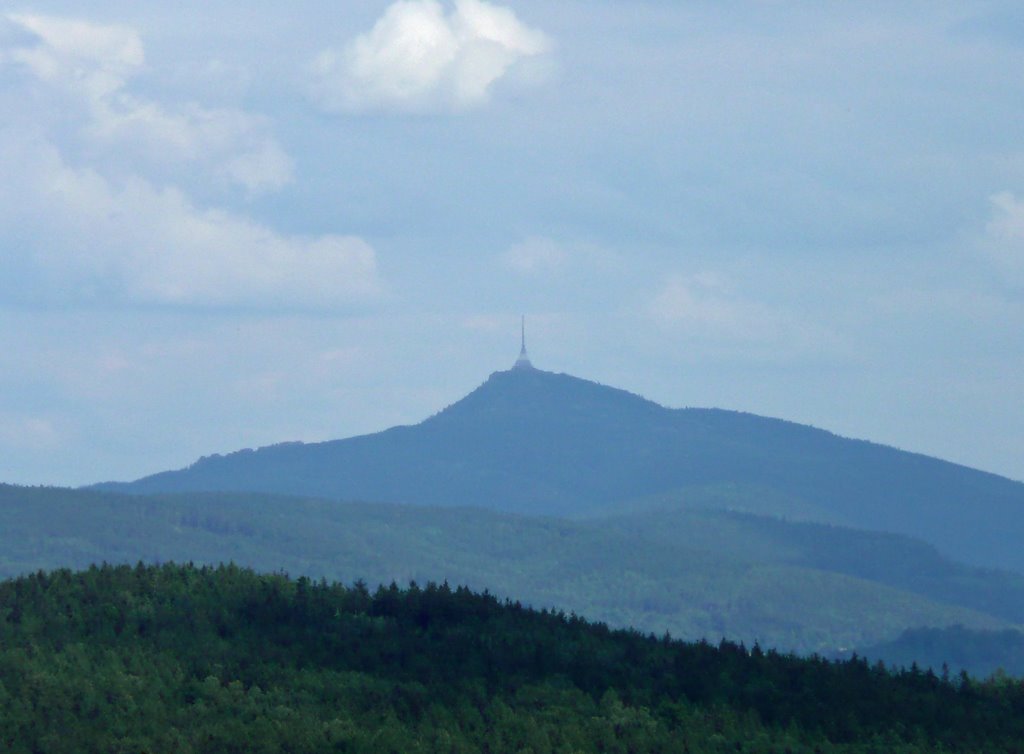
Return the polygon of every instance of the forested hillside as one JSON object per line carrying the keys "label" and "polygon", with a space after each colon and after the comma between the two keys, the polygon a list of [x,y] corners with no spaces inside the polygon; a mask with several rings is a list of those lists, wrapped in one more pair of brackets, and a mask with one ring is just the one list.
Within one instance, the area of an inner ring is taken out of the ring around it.
{"label": "forested hillside", "polygon": [[1024,685],[1007,681],[978,683],[962,677],[949,680],[915,670],[894,674],[856,659],[841,663],[796,658],[732,644],[686,644],[631,632],[618,632],[559,613],[538,612],[449,585],[376,589],[257,574],[237,567],[205,568],[164,565],[43,572],[0,584],[0,748],[13,754],[152,751],[201,752],[583,752],[923,752],[1021,751],[1024,738]]}
{"label": "forested hillside", "polygon": [[789,650],[829,653],[892,641],[909,628],[962,625],[975,629],[1003,630],[1024,622],[1024,576],[962,566],[943,558],[931,547],[904,537],[716,511],[661,510],[583,521],[520,516],[481,510],[322,501],[254,495],[205,493],[142,497],[88,491],[0,486],[0,575],[17,575],[42,568],[83,567],[104,561],[118,563],[185,561],[212,564],[230,561],[270,572],[282,569],[297,576],[380,583],[435,580],[466,584],[540,607],[556,607],[611,624],[691,639],[724,637]]}
{"label": "forested hillside", "polygon": [[971,630],[961,625],[944,628],[920,628],[908,630],[893,641],[862,649],[872,658],[878,658],[891,665],[906,666],[916,663],[923,667],[939,669],[945,666],[952,668],[967,668],[980,677],[1003,674],[1024,677],[1024,633],[1018,630],[988,631]]}
{"label": "forested hillside", "polygon": [[204,458],[185,469],[157,474],[130,484],[102,485],[108,489],[132,492],[256,491],[279,494],[443,506],[477,506],[511,512],[565,517],[662,505],[723,508],[906,534],[938,546],[947,555],[961,561],[1024,572],[1024,484],[934,459],[788,422],[723,410],[665,408],[633,394],[566,375],[526,369],[495,373],[473,393],[420,424],[349,439],[314,444],[290,443]]}

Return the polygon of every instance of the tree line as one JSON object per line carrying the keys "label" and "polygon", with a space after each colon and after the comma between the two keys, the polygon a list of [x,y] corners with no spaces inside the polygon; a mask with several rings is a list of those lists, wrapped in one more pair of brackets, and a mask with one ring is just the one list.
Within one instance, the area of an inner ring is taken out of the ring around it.
{"label": "tree line", "polygon": [[913,667],[897,672],[856,657],[842,661],[798,657],[734,643],[691,643],[610,628],[559,611],[537,610],[449,584],[367,587],[261,573],[234,566],[146,565],[43,571],[0,583],[0,749],[12,752],[320,752],[324,751],[467,752],[696,752],[727,751],[827,752],[1024,751],[1024,684],[1001,676],[981,683],[965,675],[950,677]]}

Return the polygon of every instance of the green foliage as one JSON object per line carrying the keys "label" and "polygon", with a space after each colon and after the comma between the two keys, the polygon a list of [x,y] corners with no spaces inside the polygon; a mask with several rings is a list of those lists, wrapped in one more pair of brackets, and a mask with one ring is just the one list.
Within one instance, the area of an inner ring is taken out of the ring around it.
{"label": "green foliage", "polygon": [[1019,677],[1024,676],[1024,632],[1012,629],[1000,631],[978,631],[959,626],[944,628],[917,628],[906,631],[893,641],[863,649],[869,657],[880,659],[892,665],[908,667],[915,662],[924,667],[929,667],[938,672],[945,666],[946,672],[955,674],[965,670],[982,677],[1010,674]]}
{"label": "green foliage", "polygon": [[1020,751],[1024,733],[1024,685],[1004,678],[998,683],[950,682],[916,670],[894,674],[857,659],[837,663],[778,654],[735,644],[688,644],[605,627],[559,613],[536,611],[448,585],[367,588],[257,573],[236,567],[145,566],[40,572],[0,584],[0,749],[11,752],[480,752],[722,752],[726,751],[865,752]]}
{"label": "green foliage", "polygon": [[909,627],[963,625],[977,629],[1001,629],[1024,621],[1024,577],[960,566],[942,558],[931,548],[906,538],[722,512],[673,508],[584,521],[523,517],[480,510],[331,502],[235,494],[135,497],[110,493],[0,486],[0,576],[13,576],[42,568],[85,567],[96,562],[232,561],[264,571],[282,570],[310,577],[377,583],[448,580],[541,606],[555,606],[612,625],[691,639],[723,637],[794,651],[828,653],[892,640]]}

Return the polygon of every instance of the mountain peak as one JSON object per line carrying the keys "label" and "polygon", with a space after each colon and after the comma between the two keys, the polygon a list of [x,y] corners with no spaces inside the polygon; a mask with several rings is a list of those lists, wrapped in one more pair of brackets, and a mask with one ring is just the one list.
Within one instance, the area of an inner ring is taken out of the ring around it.
{"label": "mountain peak", "polygon": [[669,414],[669,410],[636,394],[563,373],[550,372],[529,365],[525,368],[517,366],[492,373],[486,381],[466,396],[424,422],[458,420],[497,426],[507,420],[536,422],[538,427],[560,425],[579,426],[616,418],[612,425],[635,420],[650,420],[654,415]]}
{"label": "mountain peak", "polygon": [[721,507],[775,515],[796,515],[830,523],[880,529],[920,537],[965,560],[987,565],[1024,569],[1018,534],[1024,530],[1024,485],[954,465],[783,421],[716,409],[669,409],[629,392],[565,374],[531,367],[497,371],[468,395],[423,422],[370,435],[320,443],[281,445],[209,458],[190,467],[107,488],[135,492],[239,491],[425,504],[479,506],[526,514],[587,515],[631,506],[672,505]]}

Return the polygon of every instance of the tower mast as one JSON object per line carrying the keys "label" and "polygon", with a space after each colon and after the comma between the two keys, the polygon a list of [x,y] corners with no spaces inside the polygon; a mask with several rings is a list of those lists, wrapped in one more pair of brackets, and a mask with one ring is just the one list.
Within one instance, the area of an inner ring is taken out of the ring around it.
{"label": "tower mast", "polygon": [[525,315],[522,315],[521,322],[521,350],[518,358],[513,367],[513,369],[532,369],[533,366],[529,359],[526,348],[525,341]]}

